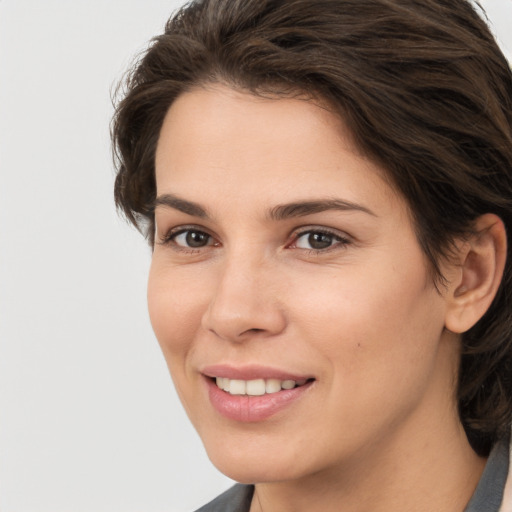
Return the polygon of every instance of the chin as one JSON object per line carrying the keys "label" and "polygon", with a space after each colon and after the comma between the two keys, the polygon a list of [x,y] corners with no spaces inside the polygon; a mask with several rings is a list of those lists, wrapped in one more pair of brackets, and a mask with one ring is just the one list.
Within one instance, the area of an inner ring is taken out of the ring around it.
{"label": "chin", "polygon": [[297,455],[297,451],[291,449],[282,442],[276,443],[272,441],[252,438],[245,443],[231,443],[227,442],[219,443],[218,438],[211,443],[205,442],[207,454],[214,466],[225,475],[238,482],[248,484],[294,480],[300,478],[308,473],[305,461],[300,459]]}

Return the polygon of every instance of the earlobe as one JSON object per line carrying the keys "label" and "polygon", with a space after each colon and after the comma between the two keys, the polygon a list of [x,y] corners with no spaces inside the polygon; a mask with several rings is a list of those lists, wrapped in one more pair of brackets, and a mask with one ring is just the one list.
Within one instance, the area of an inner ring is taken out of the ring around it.
{"label": "earlobe", "polygon": [[493,214],[485,214],[477,219],[474,227],[475,233],[468,239],[463,241],[459,246],[458,262],[460,262],[456,274],[450,283],[448,301],[445,322],[445,327],[449,330],[456,333],[462,333],[468,330],[480,320],[490,306],[496,294],[502,279],[506,261],[507,245],[505,228],[501,219]]}

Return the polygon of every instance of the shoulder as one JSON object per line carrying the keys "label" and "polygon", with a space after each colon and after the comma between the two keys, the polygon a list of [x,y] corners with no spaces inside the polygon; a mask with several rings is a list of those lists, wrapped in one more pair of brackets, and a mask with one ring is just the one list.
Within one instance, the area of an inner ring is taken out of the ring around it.
{"label": "shoulder", "polygon": [[254,486],[250,485],[236,484],[213,500],[196,511],[197,512],[249,512],[251,502],[254,490]]}

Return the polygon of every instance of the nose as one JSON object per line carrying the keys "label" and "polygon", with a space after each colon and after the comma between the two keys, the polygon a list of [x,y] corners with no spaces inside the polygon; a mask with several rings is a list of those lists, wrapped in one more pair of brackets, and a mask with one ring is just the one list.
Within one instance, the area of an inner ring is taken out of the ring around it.
{"label": "nose", "polygon": [[276,274],[276,270],[261,261],[251,260],[241,255],[224,262],[219,272],[209,304],[202,318],[202,327],[220,338],[232,342],[240,342],[253,337],[264,338],[274,336],[282,332],[286,327],[287,321],[283,306],[278,299],[280,286]]}

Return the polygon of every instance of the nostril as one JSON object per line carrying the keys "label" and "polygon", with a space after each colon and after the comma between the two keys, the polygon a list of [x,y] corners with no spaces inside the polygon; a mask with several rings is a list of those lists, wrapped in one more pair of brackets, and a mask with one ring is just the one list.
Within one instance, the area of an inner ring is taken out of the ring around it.
{"label": "nostril", "polygon": [[265,329],[257,328],[251,328],[242,332],[242,333],[239,335],[243,337],[244,335],[251,334],[255,334],[264,333],[265,331]]}

